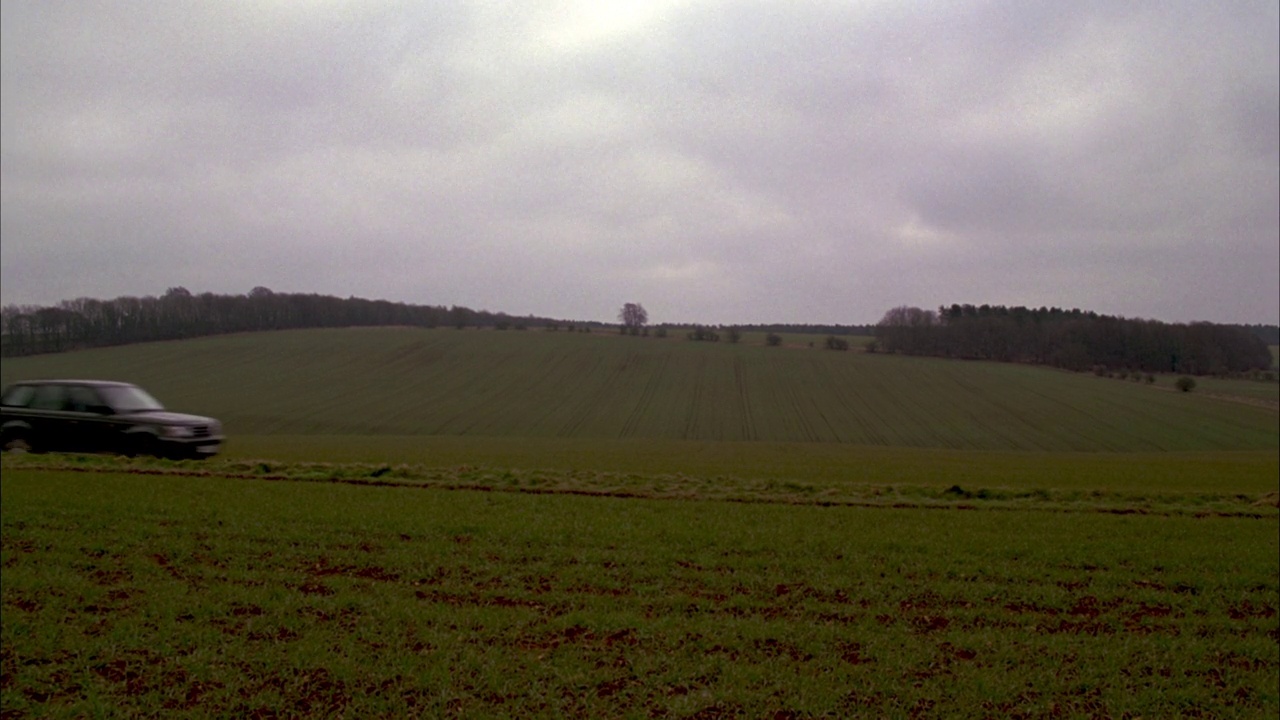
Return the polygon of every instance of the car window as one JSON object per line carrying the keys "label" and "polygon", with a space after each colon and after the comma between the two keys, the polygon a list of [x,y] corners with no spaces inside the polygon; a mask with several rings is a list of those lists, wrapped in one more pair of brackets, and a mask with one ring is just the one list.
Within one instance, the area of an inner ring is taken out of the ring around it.
{"label": "car window", "polygon": [[144,390],[135,386],[121,385],[101,387],[100,392],[107,404],[118,412],[154,411],[165,409],[158,401]]}
{"label": "car window", "polygon": [[30,404],[35,392],[36,387],[29,385],[16,385],[9,388],[0,400],[0,405],[12,407],[26,407]]}
{"label": "car window", "polygon": [[95,391],[90,388],[81,386],[72,386],[68,389],[67,398],[66,409],[77,412],[91,412],[103,404]]}
{"label": "car window", "polygon": [[37,387],[33,398],[29,406],[34,409],[51,410],[62,410],[65,404],[66,390],[63,385],[42,385]]}

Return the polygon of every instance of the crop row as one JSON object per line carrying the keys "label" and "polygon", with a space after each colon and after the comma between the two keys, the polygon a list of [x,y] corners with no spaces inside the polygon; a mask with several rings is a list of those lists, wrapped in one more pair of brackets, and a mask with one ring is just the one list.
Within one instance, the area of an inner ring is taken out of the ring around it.
{"label": "crop row", "polygon": [[222,417],[232,435],[389,435],[793,442],[989,450],[1133,451],[1277,449],[1280,419],[1275,410],[1035,367],[809,350],[558,333],[511,333],[445,330],[365,329],[267,333],[21,359],[4,365],[5,381],[35,375],[109,376],[143,383],[173,405]]}

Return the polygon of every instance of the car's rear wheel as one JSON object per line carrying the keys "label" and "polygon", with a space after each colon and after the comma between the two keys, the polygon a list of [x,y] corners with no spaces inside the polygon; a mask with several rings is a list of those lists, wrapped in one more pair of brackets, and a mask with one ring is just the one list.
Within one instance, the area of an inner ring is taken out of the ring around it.
{"label": "car's rear wheel", "polygon": [[2,448],[4,452],[18,454],[35,452],[35,448],[27,435],[23,434],[12,434],[5,437]]}

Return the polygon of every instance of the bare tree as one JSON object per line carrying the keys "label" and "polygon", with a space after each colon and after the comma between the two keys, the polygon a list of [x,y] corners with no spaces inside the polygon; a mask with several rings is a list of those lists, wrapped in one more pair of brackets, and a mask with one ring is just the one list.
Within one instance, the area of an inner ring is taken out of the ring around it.
{"label": "bare tree", "polygon": [[648,315],[643,306],[638,303],[626,303],[618,313],[618,318],[622,325],[622,332],[634,335],[638,335],[640,331],[648,322]]}

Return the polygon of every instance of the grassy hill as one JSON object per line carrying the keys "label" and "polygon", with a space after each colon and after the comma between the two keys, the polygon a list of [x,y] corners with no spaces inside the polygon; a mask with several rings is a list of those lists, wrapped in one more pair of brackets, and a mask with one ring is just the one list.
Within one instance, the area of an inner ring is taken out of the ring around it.
{"label": "grassy hill", "polygon": [[[232,436],[308,435],[443,436],[580,439],[810,442],[924,448],[1067,451],[1274,450],[1280,445],[1280,425],[1275,408],[1225,401],[1222,392],[1179,394],[1164,388],[1026,366],[812,350],[806,346],[771,348],[757,344],[695,343],[680,339],[635,338],[601,334],[436,329],[380,328],[257,333],[6,360],[0,372],[2,382],[41,376],[117,378],[141,383],[172,407],[221,417]],[[1265,393],[1275,394],[1275,384],[1256,384]]]}

